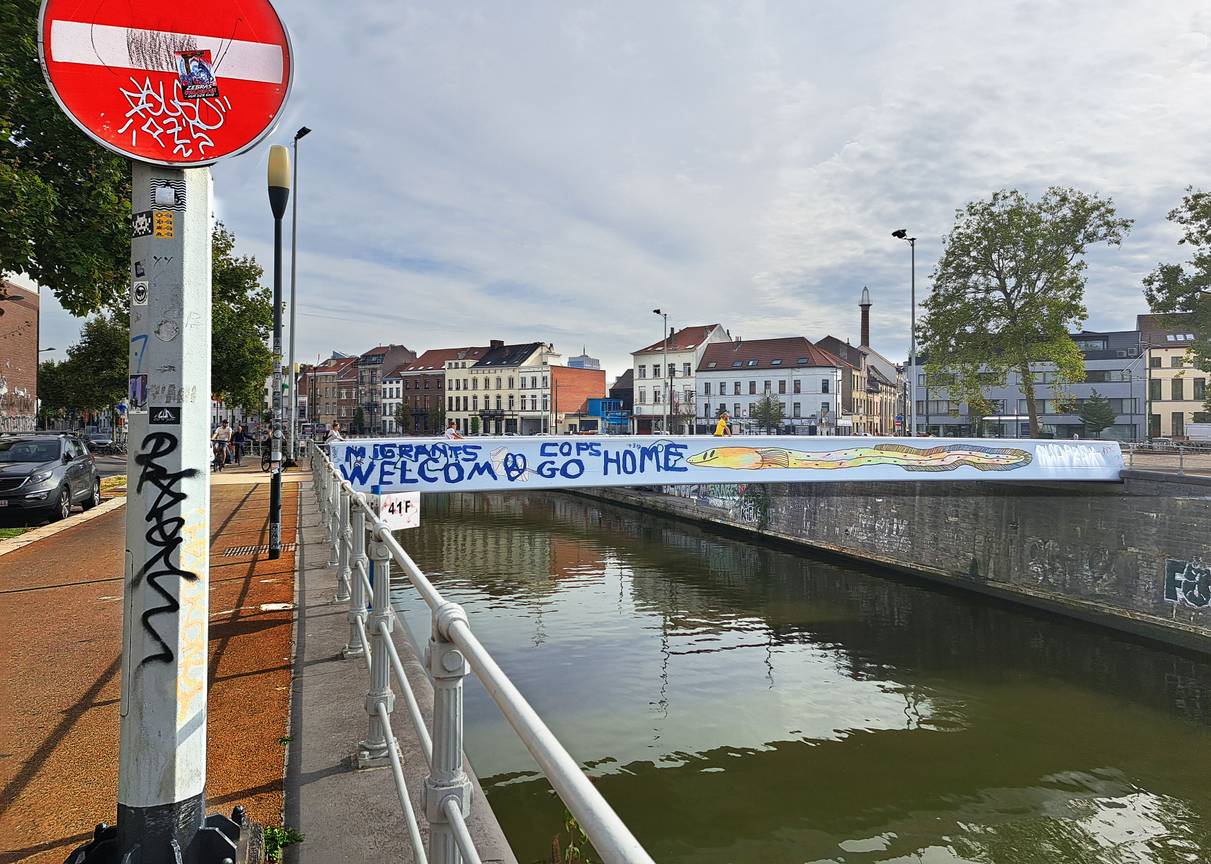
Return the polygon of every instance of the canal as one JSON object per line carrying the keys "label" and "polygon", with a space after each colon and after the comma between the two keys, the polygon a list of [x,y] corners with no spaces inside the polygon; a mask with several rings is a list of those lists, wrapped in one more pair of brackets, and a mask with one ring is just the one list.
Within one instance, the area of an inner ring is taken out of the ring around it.
{"label": "canal", "polygon": [[[724,537],[689,525],[562,494],[427,496],[422,527],[405,533],[404,545],[449,598],[465,605],[476,633],[658,862],[795,862],[899,862],[1009,864],[1076,862],[1201,862],[1211,860],[1211,664],[1086,626],[863,569]],[[466,729],[468,754],[521,863],[549,861],[564,809],[478,683],[468,680]],[[423,604],[401,585],[394,597],[416,637],[428,638]]]}

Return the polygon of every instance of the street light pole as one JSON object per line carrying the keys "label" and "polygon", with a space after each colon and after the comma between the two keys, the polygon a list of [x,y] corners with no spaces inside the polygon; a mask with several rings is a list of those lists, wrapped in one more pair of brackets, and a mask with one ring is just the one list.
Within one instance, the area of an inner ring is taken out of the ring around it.
{"label": "street light pole", "polygon": [[270,148],[268,167],[268,194],[274,221],[274,235],[273,342],[272,349],[274,365],[273,369],[271,470],[268,559],[273,560],[280,557],[281,547],[282,395],[281,385],[282,365],[282,292],[281,275],[282,219],[290,193],[290,158],[288,149],[280,144]]}
{"label": "street light pole", "polygon": [[296,294],[297,228],[298,192],[298,141],[312,131],[303,125],[296,133],[293,140],[294,153],[293,172],[294,194],[292,204],[291,275],[289,308],[290,312],[289,335],[290,409],[287,436],[287,452],[291,462],[296,462],[298,457],[297,444],[298,406],[297,387],[298,383],[295,368]]}
{"label": "street light pole", "polygon": [[[659,309],[654,309],[652,313],[662,316],[662,333],[664,341],[664,357],[665,375],[668,386],[664,395],[664,433],[669,435],[669,427],[670,423],[669,414],[669,402],[671,399],[671,378],[668,367],[668,336],[667,313]],[[664,389],[664,385],[662,381],[662,389]]]}
{"label": "street light pole", "polygon": [[910,244],[911,266],[911,306],[910,325],[911,329],[910,338],[910,370],[908,394],[909,402],[909,419],[910,437],[916,437],[915,391],[916,363],[915,336],[915,243],[916,237],[907,237],[907,230],[902,228],[892,232],[893,237],[904,240]]}

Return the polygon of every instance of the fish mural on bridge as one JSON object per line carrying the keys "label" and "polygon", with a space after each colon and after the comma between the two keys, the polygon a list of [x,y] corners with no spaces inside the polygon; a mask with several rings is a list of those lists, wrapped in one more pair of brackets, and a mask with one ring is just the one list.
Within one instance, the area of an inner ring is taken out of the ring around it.
{"label": "fish mural on bridge", "polygon": [[810,469],[821,470],[858,468],[871,465],[889,465],[916,472],[935,472],[952,471],[961,467],[971,467],[981,471],[1010,471],[1030,464],[1033,454],[1023,449],[1003,447],[988,447],[970,444],[941,445],[925,448],[901,444],[886,443],[869,446],[810,452],[774,447],[716,447],[688,457],[688,464],[700,467],[749,470],[774,469]]}

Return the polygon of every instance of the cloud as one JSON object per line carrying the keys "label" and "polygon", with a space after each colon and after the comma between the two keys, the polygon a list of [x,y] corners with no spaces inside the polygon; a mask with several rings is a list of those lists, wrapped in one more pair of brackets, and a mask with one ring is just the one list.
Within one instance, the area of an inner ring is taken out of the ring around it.
{"label": "cloud", "polygon": [[[904,226],[916,234],[918,303],[957,207],[1007,185],[1034,194],[1055,183],[1110,195],[1137,226],[1121,249],[1094,251],[1088,273],[1091,328],[1128,329],[1144,307],[1139,280],[1157,261],[1181,256],[1164,216],[1189,184],[1209,186],[1205,146],[1211,123],[1203,103],[1211,87],[1211,12],[1199,4],[958,3],[769,4],[757,2],[640,4],[331,4],[311,1],[285,7],[299,64],[295,90],[277,142],[305,123],[316,131],[300,144],[300,343],[304,357],[391,341],[422,348],[504,339],[553,341],[567,355],[586,347],[616,374],[660,326],[648,310],[660,305],[678,326],[719,321],[747,338],[788,335],[857,337],[859,291],[872,289],[874,344],[890,358],[907,354],[909,257],[889,231]],[[247,250],[268,264],[271,225],[263,193],[265,149],[215,168],[220,213]]]}

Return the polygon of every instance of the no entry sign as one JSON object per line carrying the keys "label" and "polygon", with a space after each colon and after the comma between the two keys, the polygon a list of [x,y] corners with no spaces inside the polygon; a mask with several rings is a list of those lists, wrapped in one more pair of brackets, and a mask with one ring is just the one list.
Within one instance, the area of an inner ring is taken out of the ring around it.
{"label": "no entry sign", "polygon": [[39,25],[39,52],[50,88],[68,116],[92,138],[107,147],[133,159],[176,167],[207,165],[250,148],[272,129],[290,89],[293,67],[286,29],[268,0],[214,0],[202,4],[160,0],[43,0]]}

